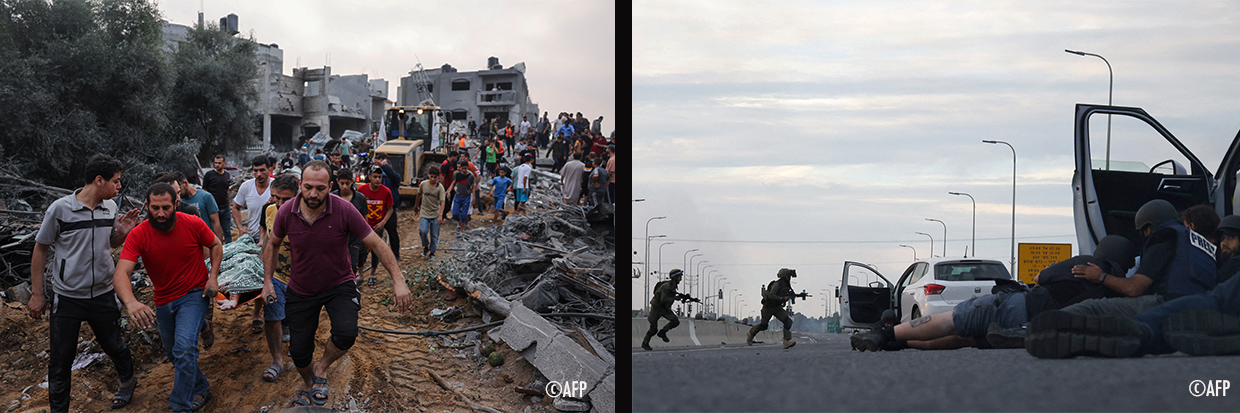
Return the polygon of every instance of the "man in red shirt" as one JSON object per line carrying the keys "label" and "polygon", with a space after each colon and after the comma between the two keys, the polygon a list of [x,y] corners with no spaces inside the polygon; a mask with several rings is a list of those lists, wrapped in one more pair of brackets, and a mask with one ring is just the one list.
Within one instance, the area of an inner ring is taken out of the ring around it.
{"label": "man in red shirt", "polygon": [[[385,226],[394,213],[394,200],[390,190],[381,184],[383,176],[383,170],[379,167],[372,167],[368,177],[368,184],[357,188],[357,191],[366,197],[367,207],[366,220],[373,230],[379,237],[383,236]],[[371,261],[376,264],[372,265],[368,285],[374,286],[377,282],[375,275],[379,263],[376,253],[372,250]]]}
{"label": "man in red shirt", "polygon": [[[331,178],[328,165],[322,161],[311,161],[304,166],[300,183],[301,193],[280,208],[272,226],[272,234],[264,251],[264,284],[262,298],[275,295],[272,278],[275,267],[274,251],[287,239],[291,247],[290,281],[286,292],[285,321],[290,327],[289,352],[305,384],[293,403],[299,405],[325,405],[329,398],[327,371],[331,364],[343,357],[355,342],[358,332],[357,325],[360,297],[348,256],[348,240],[350,235],[362,240],[367,248],[378,253],[379,260],[392,278],[394,301],[399,311],[407,311],[413,300],[395,256],[364,218],[349,202],[329,194]],[[313,364],[315,337],[321,313],[325,308],[331,323],[331,335],[321,359]]]}
{"label": "man in red shirt", "polygon": [[[460,154],[456,151],[450,151],[446,160],[441,164],[439,169],[441,176],[440,181],[449,192],[447,199],[451,200],[455,196],[453,184],[453,180]],[[441,213],[443,219],[447,219],[451,208],[445,208]]]}
{"label": "man in red shirt", "polygon": [[[157,322],[165,352],[174,365],[174,383],[169,397],[173,411],[197,411],[212,399],[208,381],[198,364],[198,337],[204,321],[204,315],[218,288],[218,273],[222,256],[222,243],[202,219],[194,215],[175,212],[177,201],[175,189],[165,183],[157,183],[150,188],[147,195],[148,218],[128,234],[113,276],[117,295],[124,303],[131,317],[144,329]],[[142,259],[154,288],[155,311],[137,300],[132,291],[130,277],[138,258]],[[202,259],[202,247],[209,247],[211,265],[209,272]]]}

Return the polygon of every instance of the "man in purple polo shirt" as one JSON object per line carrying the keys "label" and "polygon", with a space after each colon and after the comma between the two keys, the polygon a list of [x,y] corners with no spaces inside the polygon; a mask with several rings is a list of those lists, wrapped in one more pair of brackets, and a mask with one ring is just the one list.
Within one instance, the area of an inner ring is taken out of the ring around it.
{"label": "man in purple polo shirt", "polygon": [[[290,202],[286,202],[276,214],[269,243],[263,254],[265,279],[262,297],[274,296],[273,276],[275,260],[273,255],[287,236],[291,250],[291,274],[286,293],[285,322],[290,328],[289,352],[304,382],[304,387],[293,401],[297,405],[325,405],[329,398],[327,372],[331,364],[346,354],[358,335],[357,323],[360,299],[348,256],[349,235],[363,241],[367,248],[378,253],[379,260],[392,277],[396,305],[402,313],[410,307],[412,298],[394,255],[373,231],[364,218],[349,202],[329,193],[332,181],[329,167],[325,162],[316,160],[305,164],[300,183],[301,193]],[[322,359],[312,365],[315,346],[314,340],[320,314],[324,307],[331,321],[331,336]]]}

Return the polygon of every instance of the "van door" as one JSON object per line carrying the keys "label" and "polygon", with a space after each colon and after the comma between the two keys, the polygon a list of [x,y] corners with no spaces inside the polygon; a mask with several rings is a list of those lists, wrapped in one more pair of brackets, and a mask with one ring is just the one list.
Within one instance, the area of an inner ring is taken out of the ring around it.
{"label": "van door", "polygon": [[869,328],[880,319],[882,312],[893,307],[891,293],[894,285],[884,277],[874,268],[867,264],[857,262],[847,261],[844,265],[843,278],[840,284],[846,287],[841,289],[841,312],[840,319],[842,328]]}
{"label": "van door", "polygon": [[[1154,199],[1166,199],[1179,210],[1213,201],[1211,192],[1215,185],[1214,178],[1199,159],[1157,121],[1140,108],[1077,104],[1075,118],[1075,169],[1073,177],[1074,213],[1078,243],[1083,253],[1092,253],[1101,238],[1113,234],[1125,236],[1136,245],[1142,245],[1134,226],[1136,211],[1145,203]],[[1213,194],[1221,198],[1224,194]],[[1108,114],[1111,124],[1108,128]]]}
{"label": "van door", "polygon": [[1236,214],[1236,186],[1239,181],[1236,173],[1240,173],[1240,132],[1238,132],[1225,154],[1220,167],[1215,172],[1215,184],[1211,192],[1211,199],[1217,213],[1222,217]]}

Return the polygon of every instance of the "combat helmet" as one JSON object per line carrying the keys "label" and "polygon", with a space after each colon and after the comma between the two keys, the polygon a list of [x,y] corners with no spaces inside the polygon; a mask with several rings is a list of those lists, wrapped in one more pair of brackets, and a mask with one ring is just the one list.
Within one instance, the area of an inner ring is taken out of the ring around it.
{"label": "combat helmet", "polygon": [[1170,202],[1160,199],[1155,199],[1144,204],[1137,212],[1135,216],[1135,227],[1138,231],[1142,231],[1145,227],[1150,226],[1156,228],[1165,221],[1178,219],[1178,213],[1175,208]]}
{"label": "combat helmet", "polygon": [[1216,232],[1231,236],[1235,236],[1240,233],[1240,215],[1230,215],[1221,219],[1219,224],[1217,227]]}
{"label": "combat helmet", "polygon": [[1116,272],[1126,272],[1135,265],[1134,259],[1135,253],[1133,244],[1125,237],[1117,235],[1109,235],[1100,240],[1093,254],[1094,257],[1101,261],[1108,262],[1117,267],[1112,270]]}
{"label": "combat helmet", "polygon": [[684,272],[680,269],[676,268],[678,269],[673,269],[667,274],[669,274],[669,278],[679,278],[683,276]]}
{"label": "combat helmet", "polygon": [[790,277],[795,278],[797,275],[795,269],[782,268],[778,273],[778,278],[786,278]]}

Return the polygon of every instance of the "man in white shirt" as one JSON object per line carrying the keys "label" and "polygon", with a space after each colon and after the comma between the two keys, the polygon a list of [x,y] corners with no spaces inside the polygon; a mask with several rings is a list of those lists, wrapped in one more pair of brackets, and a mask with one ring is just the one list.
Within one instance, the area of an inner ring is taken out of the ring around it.
{"label": "man in white shirt", "polygon": [[531,124],[528,120],[528,117],[523,116],[523,120],[519,125],[519,129],[520,139],[526,138],[529,133],[531,128]]}
{"label": "man in white shirt", "polygon": [[516,168],[516,177],[514,185],[515,191],[515,200],[514,214],[521,214],[526,213],[524,206],[530,195],[530,183],[529,181],[532,170],[533,156],[529,155],[525,155],[522,159],[522,164]]}
{"label": "man in white shirt", "polygon": [[253,159],[252,164],[253,179],[245,181],[240,187],[237,194],[234,198],[231,206],[234,217],[240,217],[240,209],[246,209],[249,213],[246,220],[247,227],[241,227],[238,220],[238,228],[247,233],[257,242],[261,234],[260,221],[263,215],[262,206],[268,201],[270,194],[270,180],[268,174],[271,166],[266,155],[259,155]]}

